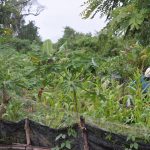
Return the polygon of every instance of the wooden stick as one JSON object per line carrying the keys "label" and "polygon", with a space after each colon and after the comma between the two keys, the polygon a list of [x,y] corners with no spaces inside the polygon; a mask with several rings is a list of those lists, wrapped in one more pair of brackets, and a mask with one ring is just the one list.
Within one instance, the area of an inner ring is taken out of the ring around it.
{"label": "wooden stick", "polygon": [[27,119],[25,119],[25,128],[26,138],[27,146],[31,145],[30,134],[29,120]]}
{"label": "wooden stick", "polygon": [[[23,144],[21,144],[17,143],[19,144],[7,145],[0,145],[0,150],[6,150],[10,149],[15,150],[28,150],[27,145]],[[44,147],[35,147],[37,146],[34,147],[33,145],[32,150],[52,150],[50,148]],[[31,148],[30,147],[30,149],[31,149]]]}
{"label": "wooden stick", "polygon": [[84,150],[89,150],[88,142],[87,131],[85,125],[85,120],[81,115],[80,120],[80,127],[82,131],[83,142]]}

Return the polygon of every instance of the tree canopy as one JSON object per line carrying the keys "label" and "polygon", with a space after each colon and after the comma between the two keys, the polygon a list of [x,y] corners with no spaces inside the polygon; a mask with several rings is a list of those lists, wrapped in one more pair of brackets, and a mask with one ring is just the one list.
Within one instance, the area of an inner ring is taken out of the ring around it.
{"label": "tree canopy", "polygon": [[133,0],[129,1],[123,0],[89,0],[84,3],[84,4],[86,7],[82,14],[84,18],[87,18],[91,16],[93,17],[97,14],[99,13],[102,16],[107,16],[108,21],[108,25],[111,32],[116,35],[122,35],[133,38],[133,37],[136,38],[137,41],[144,45],[148,45],[150,41],[149,42],[150,37],[149,30],[149,20],[150,12],[149,8],[150,2],[146,0],[143,1],[139,0]]}
{"label": "tree canopy", "polygon": [[40,5],[36,6],[37,7],[33,13],[32,8],[33,4],[32,0],[4,0],[0,1],[0,26],[1,34],[14,34],[14,35],[18,34],[19,31],[22,26],[23,24],[24,26],[25,20],[24,22],[24,17],[28,15],[33,15],[37,16],[42,11],[44,7]]}

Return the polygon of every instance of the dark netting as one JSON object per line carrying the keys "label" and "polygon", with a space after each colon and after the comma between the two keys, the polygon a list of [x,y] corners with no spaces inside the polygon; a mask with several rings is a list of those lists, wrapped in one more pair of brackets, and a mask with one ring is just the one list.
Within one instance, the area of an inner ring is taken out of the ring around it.
{"label": "dark netting", "polygon": [[[56,147],[58,144],[59,146],[63,143],[68,140],[71,144],[72,150],[80,150],[81,148],[81,144],[80,139],[82,139],[79,129],[77,124],[75,124],[69,127],[57,129],[53,129],[46,126],[41,125],[32,121],[30,121],[31,137],[31,144],[35,146],[53,147]],[[68,130],[69,128],[73,129],[77,134],[77,136],[76,137],[70,136],[68,134]],[[60,134],[65,135],[66,135],[65,139],[59,138],[61,139],[56,140],[56,139]]]}
{"label": "dark netting", "polygon": [[[85,150],[84,147],[85,141],[84,134],[86,133],[87,138],[87,142],[90,150],[124,150],[125,148],[129,148],[130,146],[133,142],[129,141],[127,141],[127,137],[120,135],[104,131],[96,126],[91,125],[87,124],[85,125],[86,129],[86,130],[81,128],[78,124],[75,124],[69,127],[57,129],[53,129],[48,127],[29,120],[30,135],[31,145],[33,146],[44,147],[48,147],[52,148],[58,146],[59,146],[67,141],[69,141],[71,145],[71,150]],[[25,121],[23,120],[17,123],[10,122],[1,120],[0,123],[0,144],[6,144],[4,145],[10,144],[8,145],[15,143],[26,144],[26,136],[24,127],[25,123]],[[146,144],[143,142],[137,142],[138,144],[138,149],[141,150],[150,150],[150,144]],[[74,130],[77,134],[77,136],[76,137],[68,134],[68,133],[69,128],[70,129]],[[58,135],[66,135],[65,139],[61,138],[56,139],[60,136]]]}
{"label": "dark netting", "polygon": [[[91,150],[124,150],[126,148],[130,148],[130,145],[134,143],[131,141],[127,141],[127,137],[109,132],[107,132],[95,126],[86,124],[87,131],[88,137],[88,141],[90,149]],[[139,142],[135,142],[138,144],[138,150],[150,150],[150,144],[146,144],[143,142],[144,143],[137,141]]]}
{"label": "dark netting", "polygon": [[25,121],[23,120],[17,123],[6,121],[0,120],[0,144],[5,144],[20,143],[22,144],[26,143],[25,134],[25,133],[24,127]]}

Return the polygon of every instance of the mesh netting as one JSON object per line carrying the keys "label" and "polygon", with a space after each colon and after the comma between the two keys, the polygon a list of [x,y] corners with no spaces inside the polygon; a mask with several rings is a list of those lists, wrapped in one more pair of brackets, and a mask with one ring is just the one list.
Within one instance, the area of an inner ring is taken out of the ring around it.
{"label": "mesh netting", "polygon": [[[71,146],[71,150],[83,150],[84,144],[83,131],[79,125],[77,124],[67,127],[64,128],[54,129],[48,127],[29,120],[30,133],[31,145],[36,146],[48,147],[52,148],[57,146],[61,146],[61,144],[67,142],[65,141],[69,141]],[[103,130],[94,125],[86,124],[85,123],[87,138],[87,142],[90,150],[123,150],[126,148],[130,148],[131,144],[133,144],[133,141],[127,141],[127,137],[122,135],[109,132]],[[6,121],[1,120],[0,123],[0,144],[10,145],[14,143],[26,144],[26,136],[24,127],[25,123],[25,119],[17,123]],[[146,143],[143,142],[145,141],[136,141],[139,150],[150,150],[150,144]],[[70,129],[75,131],[76,135],[77,136],[70,135],[68,132]],[[57,138],[61,136],[59,135],[65,135],[65,138]]]}

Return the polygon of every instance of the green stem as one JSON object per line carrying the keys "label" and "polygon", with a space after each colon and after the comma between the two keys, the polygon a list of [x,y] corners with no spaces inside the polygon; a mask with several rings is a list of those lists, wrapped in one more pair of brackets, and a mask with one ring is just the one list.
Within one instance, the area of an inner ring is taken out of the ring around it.
{"label": "green stem", "polygon": [[77,120],[79,116],[78,113],[78,105],[77,94],[74,86],[73,88],[73,94],[75,106],[75,111],[77,115],[76,114]]}

